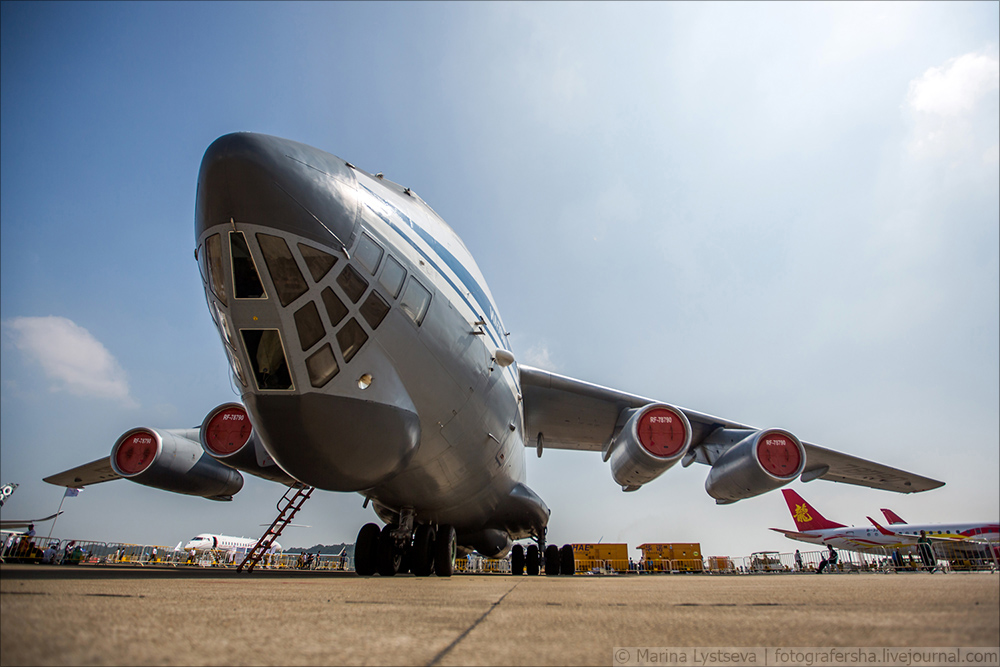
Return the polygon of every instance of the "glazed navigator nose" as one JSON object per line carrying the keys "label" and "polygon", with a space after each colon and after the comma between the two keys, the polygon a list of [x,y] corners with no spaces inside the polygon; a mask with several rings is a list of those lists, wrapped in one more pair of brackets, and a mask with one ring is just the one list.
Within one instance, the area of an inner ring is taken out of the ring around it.
{"label": "glazed navigator nose", "polygon": [[375,287],[373,271],[365,262],[364,246],[374,241],[359,230],[355,173],[342,159],[304,145],[265,135],[242,133],[222,136],[207,149],[199,177],[196,217],[196,238],[209,307],[233,369],[234,379],[261,445],[282,470],[298,481],[326,490],[355,491],[370,488],[399,472],[412,457],[421,439],[418,413],[392,362],[378,341],[390,305]]}

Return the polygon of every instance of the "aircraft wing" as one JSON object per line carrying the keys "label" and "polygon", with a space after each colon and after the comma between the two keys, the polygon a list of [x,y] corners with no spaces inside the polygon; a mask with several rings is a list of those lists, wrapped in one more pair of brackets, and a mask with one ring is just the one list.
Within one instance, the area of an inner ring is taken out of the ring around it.
{"label": "aircraft wing", "polygon": [[112,469],[110,457],[105,457],[86,464],[81,465],[69,470],[44,478],[43,481],[54,485],[72,488],[80,488],[92,484],[118,479],[122,477]]}
{"label": "aircraft wing", "polygon": [[[622,411],[637,408],[659,401],[519,364],[526,430],[526,446],[536,446],[540,455],[543,448],[601,451],[612,441]],[[864,459],[803,442],[806,455],[805,467],[801,475],[801,481],[821,479],[904,493],[924,491],[944,486],[942,482]],[[692,428],[692,443],[684,462],[685,466],[695,462],[711,465],[727,448],[716,443],[703,447],[704,440],[717,429],[736,429],[759,430],[752,426],[688,409],[677,407],[688,419]]]}
{"label": "aircraft wing", "polygon": [[63,513],[61,511],[54,514],[40,519],[24,520],[0,520],[0,528],[5,529],[27,528],[29,525],[46,521],[51,520]]}

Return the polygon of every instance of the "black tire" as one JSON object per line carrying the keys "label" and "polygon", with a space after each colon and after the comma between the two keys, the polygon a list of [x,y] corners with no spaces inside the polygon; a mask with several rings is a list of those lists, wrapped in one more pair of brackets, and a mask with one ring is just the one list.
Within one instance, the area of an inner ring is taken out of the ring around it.
{"label": "black tire", "polygon": [[545,550],[544,569],[546,576],[557,576],[560,571],[560,554],[559,547],[553,544],[549,544]]}
{"label": "black tire", "polygon": [[515,576],[522,576],[524,572],[525,562],[525,558],[523,546],[519,544],[515,544],[512,549],[511,554],[511,574]]}
{"label": "black tire", "polygon": [[395,542],[392,531],[396,526],[388,525],[382,529],[378,539],[376,558],[377,570],[380,575],[385,576],[394,576],[400,569],[402,555]]}
{"label": "black tire", "polygon": [[560,551],[560,574],[573,576],[575,573],[575,556],[574,551],[571,545],[564,545]]}
{"label": "black tire", "polygon": [[528,546],[526,557],[526,568],[528,576],[535,576],[539,574],[540,561],[539,548],[533,544]]}
{"label": "black tire", "polygon": [[434,564],[435,574],[440,577],[448,577],[452,576],[454,569],[454,565],[457,554],[457,539],[456,532],[453,526],[447,524],[439,526],[434,543]]}
{"label": "black tire", "polygon": [[429,576],[434,566],[434,550],[436,533],[433,527],[428,525],[419,525],[416,530],[415,536],[411,552],[411,557],[412,571],[415,576]]}
{"label": "black tire", "polygon": [[358,575],[365,576],[372,576],[376,571],[376,558],[377,548],[380,532],[380,528],[375,523],[369,523],[364,525],[359,532],[355,546],[355,570]]}

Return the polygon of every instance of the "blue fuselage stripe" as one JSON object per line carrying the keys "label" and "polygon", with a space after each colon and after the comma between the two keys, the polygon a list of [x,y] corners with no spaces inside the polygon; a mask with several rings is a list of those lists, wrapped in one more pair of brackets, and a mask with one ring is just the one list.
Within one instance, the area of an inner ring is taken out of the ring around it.
{"label": "blue fuselage stripe", "polygon": [[[434,269],[446,280],[473,312],[478,310],[484,314],[483,319],[487,324],[486,330],[495,346],[511,351],[502,332],[502,324],[492,303],[478,282],[460,261],[428,232],[410,218],[398,208],[362,184],[361,185],[366,191],[395,212],[407,226],[418,234],[458,277],[465,290],[460,289],[432,258],[401,230],[396,224],[380,211],[370,207],[371,211],[392,228],[429,262]],[[479,310],[466,299],[466,291],[471,294],[479,305]],[[498,331],[494,336],[494,329]]]}

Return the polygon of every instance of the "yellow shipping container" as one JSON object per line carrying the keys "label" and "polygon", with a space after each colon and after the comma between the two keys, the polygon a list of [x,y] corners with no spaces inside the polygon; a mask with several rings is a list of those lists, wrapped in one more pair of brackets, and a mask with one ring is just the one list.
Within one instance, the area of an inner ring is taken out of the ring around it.
{"label": "yellow shipping container", "polygon": [[621,543],[601,543],[599,544],[572,544],[574,555],[576,560],[628,560],[627,544]]}
{"label": "yellow shipping container", "polygon": [[643,558],[649,560],[701,559],[700,543],[657,543],[655,544],[643,544],[638,547],[643,553]]}
{"label": "yellow shipping container", "polygon": [[648,565],[648,569],[655,571],[670,569],[663,561],[672,561],[672,565],[677,569],[691,571],[702,571],[700,543],[649,543],[636,547],[643,552],[642,558]]}

